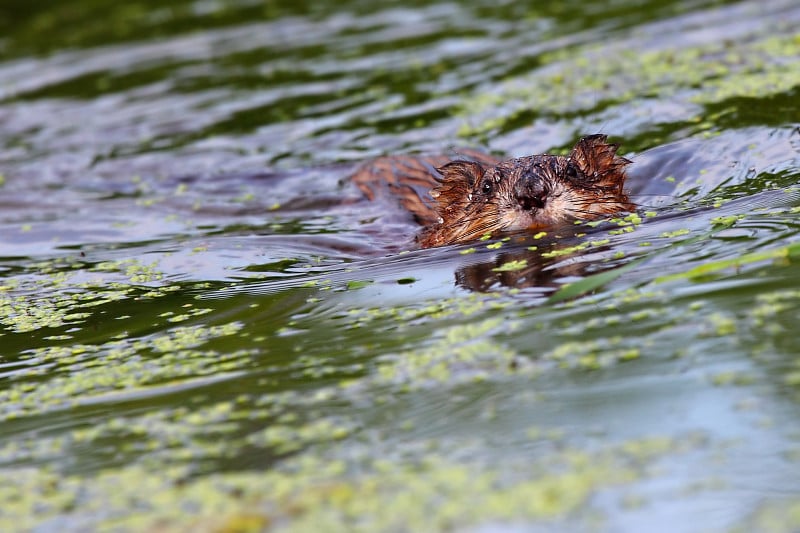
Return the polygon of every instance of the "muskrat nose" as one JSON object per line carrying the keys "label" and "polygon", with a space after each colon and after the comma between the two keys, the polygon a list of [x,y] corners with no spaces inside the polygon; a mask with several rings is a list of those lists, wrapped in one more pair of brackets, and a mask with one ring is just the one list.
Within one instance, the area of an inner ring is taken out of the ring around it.
{"label": "muskrat nose", "polygon": [[520,207],[524,210],[543,209],[547,200],[548,192],[543,186],[540,180],[533,178],[529,178],[521,181],[515,189],[515,197]]}

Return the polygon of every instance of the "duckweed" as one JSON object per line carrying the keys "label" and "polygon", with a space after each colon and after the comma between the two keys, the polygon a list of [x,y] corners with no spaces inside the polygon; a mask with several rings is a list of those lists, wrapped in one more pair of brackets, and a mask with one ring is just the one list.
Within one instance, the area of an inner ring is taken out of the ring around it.
{"label": "duckweed", "polygon": [[[529,76],[508,81],[492,94],[482,93],[466,100],[462,108],[468,116],[459,132],[463,136],[473,136],[503,129],[521,113],[531,109],[538,109],[547,114],[576,113],[601,101],[609,105],[634,101],[644,105],[647,101],[668,99],[673,104],[713,104],[737,97],[750,97],[784,93],[800,84],[800,61],[796,53],[796,35],[790,32],[776,35],[767,34],[728,42],[711,41],[698,45],[689,43],[668,50],[610,49],[602,43],[566,48],[539,56],[541,67]],[[697,124],[697,132],[713,127],[713,122]],[[671,176],[665,180],[675,182],[675,177]],[[552,86],[559,86],[561,90],[553,91]]]}
{"label": "duckweed", "polygon": [[260,527],[267,525],[278,531],[384,531],[400,529],[435,530],[518,520],[555,524],[585,508],[595,492],[611,486],[635,484],[647,474],[632,461],[648,462],[660,456],[677,453],[675,443],[664,438],[628,442],[619,447],[590,453],[568,449],[521,462],[512,458],[500,469],[478,464],[460,463],[432,453],[413,465],[402,465],[377,457],[358,467],[336,458],[301,457],[269,472],[218,474],[187,480],[185,467],[163,468],[157,473],[136,465],[97,474],[93,477],[63,476],[34,469],[17,469],[0,490],[0,502],[5,510],[0,525],[27,528],[38,526],[70,509],[83,510],[75,517],[93,529],[107,528],[142,529],[182,527],[187,524],[186,509],[193,510],[189,522],[195,530],[230,530],[234,527]]}

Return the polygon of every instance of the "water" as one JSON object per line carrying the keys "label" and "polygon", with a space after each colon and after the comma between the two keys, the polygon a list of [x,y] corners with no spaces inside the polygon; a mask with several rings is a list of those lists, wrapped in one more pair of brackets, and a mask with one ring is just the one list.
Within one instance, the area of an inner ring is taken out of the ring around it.
{"label": "water", "polygon": [[[508,531],[793,531],[800,528],[800,364],[798,360],[800,177],[800,8],[793,2],[556,3],[533,7],[515,3],[287,3],[234,0],[118,3],[63,1],[54,6],[16,3],[0,7],[0,450],[0,530],[83,530]],[[632,161],[629,183],[640,215],[571,232],[413,251],[414,225],[384,204],[366,204],[346,178],[362,161],[386,153],[456,153],[465,146],[511,155],[564,151],[585,133],[606,132]]]}

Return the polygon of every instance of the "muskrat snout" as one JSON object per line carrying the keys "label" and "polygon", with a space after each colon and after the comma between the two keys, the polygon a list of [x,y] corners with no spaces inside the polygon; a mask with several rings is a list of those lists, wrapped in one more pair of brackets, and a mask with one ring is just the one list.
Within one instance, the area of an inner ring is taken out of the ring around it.
{"label": "muskrat snout", "polygon": [[425,228],[418,238],[421,247],[438,246],[444,244],[466,242],[505,231],[534,230],[561,225],[575,219],[591,220],[635,209],[624,191],[625,167],[631,162],[617,154],[617,145],[608,143],[605,135],[590,135],[579,140],[568,155],[531,155],[498,162],[471,160],[456,160],[436,168],[439,175],[430,196],[435,200],[436,221]]}
{"label": "muskrat snout", "polygon": [[516,200],[521,208],[526,211],[530,211],[534,209],[543,209],[547,200],[548,192],[541,177],[534,174],[529,174],[518,181],[514,189],[514,195]]}

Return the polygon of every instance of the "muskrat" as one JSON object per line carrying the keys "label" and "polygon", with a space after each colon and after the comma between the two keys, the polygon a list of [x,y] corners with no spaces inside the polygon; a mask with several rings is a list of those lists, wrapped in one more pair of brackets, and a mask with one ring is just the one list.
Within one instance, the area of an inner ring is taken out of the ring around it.
{"label": "muskrat", "polygon": [[598,134],[581,138],[568,155],[535,155],[503,160],[475,151],[462,152],[461,157],[455,160],[444,156],[391,156],[379,158],[361,167],[351,178],[371,201],[380,195],[385,183],[390,192],[423,228],[415,238],[421,248],[473,241],[485,235],[518,230],[541,230],[576,220],[591,220],[635,209],[623,188],[626,177],[624,168],[632,162],[616,154],[619,145],[607,143],[607,136]]}

